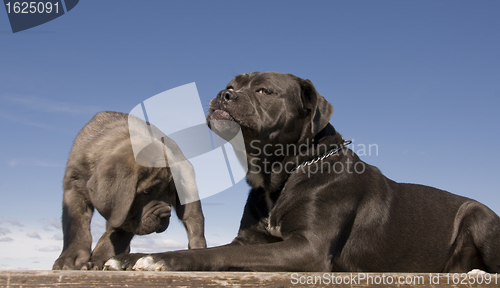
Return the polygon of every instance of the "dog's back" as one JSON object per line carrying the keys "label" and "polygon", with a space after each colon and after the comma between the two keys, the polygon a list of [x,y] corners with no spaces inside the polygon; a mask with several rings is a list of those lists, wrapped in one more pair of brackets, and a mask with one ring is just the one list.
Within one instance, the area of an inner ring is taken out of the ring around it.
{"label": "dog's back", "polygon": [[103,154],[114,148],[117,143],[125,141],[131,142],[128,139],[130,138],[127,123],[128,115],[123,113],[108,111],[104,111],[97,114],[82,128],[75,139],[68,161],[68,166],[77,163],[91,165],[91,163],[95,163],[97,159],[103,156]]}

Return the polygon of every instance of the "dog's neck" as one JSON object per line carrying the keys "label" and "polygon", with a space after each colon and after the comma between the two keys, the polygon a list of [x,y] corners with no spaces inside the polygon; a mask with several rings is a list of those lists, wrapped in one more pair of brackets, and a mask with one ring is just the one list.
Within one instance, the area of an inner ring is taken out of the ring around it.
{"label": "dog's neck", "polygon": [[306,139],[305,143],[286,144],[298,149],[285,149],[288,153],[273,155],[269,155],[269,153],[260,153],[263,155],[247,155],[249,167],[247,175],[247,181],[250,186],[254,188],[263,188],[267,196],[279,193],[289,177],[292,170],[303,162],[313,159],[324,153],[333,146],[340,146],[343,142],[343,138],[334,128],[330,123],[311,139]]}

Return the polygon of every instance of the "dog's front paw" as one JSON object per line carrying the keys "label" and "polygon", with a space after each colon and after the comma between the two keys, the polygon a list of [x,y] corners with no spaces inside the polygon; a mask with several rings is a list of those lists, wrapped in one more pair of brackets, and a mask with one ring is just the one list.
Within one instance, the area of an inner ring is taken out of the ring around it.
{"label": "dog's front paw", "polygon": [[153,256],[152,255],[148,255],[148,256],[143,257],[138,260],[133,267],[132,270],[149,271],[162,271],[167,270],[166,267],[165,262],[161,260],[155,260]]}
{"label": "dog's front paw", "polygon": [[175,253],[171,252],[146,255],[148,254],[121,254],[107,261],[104,265],[104,270],[120,271],[123,270],[148,271],[173,271],[182,270],[181,268],[174,265],[175,261],[177,258]]}
{"label": "dog's front paw", "polygon": [[146,254],[142,254],[136,253],[138,254],[121,254],[114,257],[108,260],[104,265],[103,270],[115,271],[130,270],[134,270],[133,268],[137,261],[141,258],[145,256],[146,256]]}

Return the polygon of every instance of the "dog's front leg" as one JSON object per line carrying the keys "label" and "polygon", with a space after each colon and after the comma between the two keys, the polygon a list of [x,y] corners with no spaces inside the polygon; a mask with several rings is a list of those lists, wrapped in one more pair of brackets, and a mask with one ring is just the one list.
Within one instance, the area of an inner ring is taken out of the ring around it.
{"label": "dog's front leg", "polygon": [[95,270],[101,270],[105,262],[112,257],[119,254],[124,253],[130,253],[130,243],[134,235],[133,233],[110,227],[108,227],[107,231],[103,234],[93,250],[89,265],[89,268]]}
{"label": "dog's front leg", "polygon": [[230,270],[245,271],[329,271],[331,266],[328,255],[320,246],[314,244],[303,237],[298,236],[281,242],[251,245],[229,245],[205,249],[176,251],[146,255],[126,254],[121,254],[106,262],[105,269],[110,270],[141,270],[164,271],[226,271]]}
{"label": "dog's front leg", "polygon": [[63,250],[61,254],[54,264],[52,270],[64,270],[87,269],[87,263],[90,257],[92,239],[90,231],[90,223],[93,212],[93,207],[89,206],[88,202],[80,191],[74,186],[70,184],[70,187],[64,190],[63,197],[63,207],[62,224],[64,239]]}

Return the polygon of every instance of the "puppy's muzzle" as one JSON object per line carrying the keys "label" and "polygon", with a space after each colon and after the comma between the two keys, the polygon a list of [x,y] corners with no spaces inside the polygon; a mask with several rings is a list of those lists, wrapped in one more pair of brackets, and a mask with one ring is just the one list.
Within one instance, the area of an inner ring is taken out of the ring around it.
{"label": "puppy's muzzle", "polygon": [[154,215],[158,215],[157,216],[161,222],[163,222],[171,217],[171,207],[169,206],[159,206],[156,211],[153,212]]}
{"label": "puppy's muzzle", "polygon": [[153,203],[143,208],[146,210],[142,212],[140,223],[136,230],[134,232],[138,235],[144,235],[149,234],[153,232],[160,233],[166,230],[169,224],[169,219],[171,215],[171,207],[160,201],[154,201]]}

